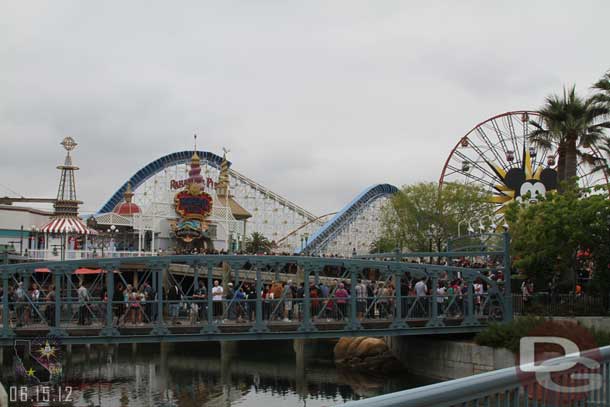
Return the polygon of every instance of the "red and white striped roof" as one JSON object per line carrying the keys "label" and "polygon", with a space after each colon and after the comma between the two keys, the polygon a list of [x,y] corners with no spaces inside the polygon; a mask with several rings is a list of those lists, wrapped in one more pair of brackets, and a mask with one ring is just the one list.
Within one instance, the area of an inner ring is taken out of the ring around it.
{"label": "red and white striped roof", "polygon": [[91,230],[78,218],[70,217],[64,218],[58,218],[54,219],[49,223],[41,228],[41,231],[45,233],[58,233],[56,234],[68,233],[86,235],[91,234]]}

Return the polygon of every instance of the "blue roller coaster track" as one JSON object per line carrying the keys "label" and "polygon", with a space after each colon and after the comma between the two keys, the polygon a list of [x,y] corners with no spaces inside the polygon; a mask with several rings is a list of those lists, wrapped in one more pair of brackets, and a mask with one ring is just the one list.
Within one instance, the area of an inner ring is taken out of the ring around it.
{"label": "blue roller coaster track", "polygon": [[304,248],[297,248],[296,253],[315,254],[327,243],[331,240],[363,209],[379,198],[390,195],[398,192],[398,188],[390,184],[377,184],[366,189],[355,198],[311,236]]}
{"label": "blue roller coaster track", "polygon": [[[166,155],[150,163],[139,170],[120,187],[103,206],[99,209],[98,213],[107,213],[112,211],[123,199],[123,195],[129,182],[132,188],[136,189],[154,175],[159,172],[168,167],[189,162],[195,151],[193,150],[187,150]],[[219,168],[223,158],[211,152],[203,151],[197,151],[200,158],[206,161],[215,168]]]}

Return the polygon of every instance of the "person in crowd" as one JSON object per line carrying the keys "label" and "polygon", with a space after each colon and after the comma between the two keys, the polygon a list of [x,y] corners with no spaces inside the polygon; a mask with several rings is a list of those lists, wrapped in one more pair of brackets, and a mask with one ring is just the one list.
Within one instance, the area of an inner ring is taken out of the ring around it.
{"label": "person in crowd", "polygon": [[194,292],[193,297],[194,302],[197,306],[197,321],[201,321],[207,317],[207,289],[203,281],[200,280],[197,287]]}
{"label": "person in crowd", "polygon": [[437,315],[439,316],[443,316],[445,311],[445,303],[447,295],[447,289],[444,281],[439,281],[438,286],[436,290],[437,298],[436,297],[437,307]]}
{"label": "person in crowd", "polygon": [[236,305],[234,299],[235,295],[235,291],[233,287],[233,284],[234,283],[230,282],[227,284],[227,288],[225,297],[227,301],[227,309],[228,319],[231,320],[235,320],[236,318]]}
{"label": "person in crowd", "polygon": [[77,293],[79,306],[79,310],[78,315],[79,313],[78,325],[90,325],[89,303],[90,299],[88,290],[85,286],[83,281],[79,281],[79,288],[77,289]]}
{"label": "person in crowd", "polygon": [[142,311],[141,307],[142,293],[137,290],[133,289],[130,294],[129,301],[130,314],[131,318],[131,323],[134,325],[138,324],[138,325],[142,324]]}
{"label": "person in crowd", "polygon": [[[249,289],[247,293],[248,313],[248,319],[249,321],[253,321],[256,317],[256,306],[257,292],[255,287],[249,286]],[[264,308],[263,310],[263,316],[264,314]],[[264,307],[264,302],[263,304],[263,309]]]}
{"label": "person in crowd", "polygon": [[291,322],[291,316],[293,305],[293,300],[292,281],[290,280],[283,286],[284,309],[284,322]]}
{"label": "person in crowd", "polygon": [[235,318],[237,322],[245,322],[246,315],[245,306],[246,293],[244,291],[242,285],[235,293],[234,305],[235,307]]}
{"label": "person in crowd", "polygon": [[337,305],[338,310],[337,315],[337,319],[345,319],[347,316],[347,300],[349,297],[349,293],[345,288],[344,283],[339,283],[338,287],[335,291],[334,295]]}
{"label": "person in crowd", "polygon": [[27,324],[28,321],[24,320],[27,318],[26,311],[26,301],[27,303],[26,292],[23,286],[23,282],[19,281],[17,285],[17,289],[14,292],[15,309],[15,313],[17,318],[17,328]]}
{"label": "person in crowd", "polygon": [[481,311],[482,298],[484,294],[484,287],[482,282],[480,278],[477,278],[473,284],[474,296],[475,312],[480,315]]}
{"label": "person in crowd", "polygon": [[213,285],[212,291],[213,307],[213,312],[216,323],[222,318],[223,312],[223,297],[224,291],[222,286],[220,285],[218,280],[214,280]]}
{"label": "person in crowd", "polygon": [[149,322],[154,321],[154,308],[155,294],[154,290],[146,279],[143,286],[143,290],[144,298],[142,302],[144,304],[143,309],[144,314],[143,319]]}
{"label": "person in crowd", "polygon": [[169,313],[170,319],[172,324],[180,324],[177,320],[179,315],[180,302],[181,298],[181,291],[177,284],[174,282],[169,289],[167,294],[167,298],[169,305]]}
{"label": "person in crowd", "polygon": [[272,313],[271,318],[276,320],[280,320],[283,315],[283,300],[282,296],[283,292],[283,284],[279,282],[272,282],[271,291],[272,296],[271,297],[271,303]]}
{"label": "person in crowd", "polygon": [[270,320],[271,308],[271,299],[272,293],[269,285],[265,284],[261,293],[261,300],[263,301],[262,305],[263,309],[263,319],[266,320]]}
{"label": "person in crowd", "polygon": [[45,316],[47,323],[51,326],[56,326],[55,309],[55,286],[51,284],[48,288],[47,294],[45,297],[45,304],[46,302],[45,311]]}
{"label": "person in crowd", "polygon": [[31,316],[33,321],[36,322],[41,318],[39,318],[40,314],[40,301],[41,293],[37,284],[33,283],[31,287],[30,296],[32,303],[33,308]]}
{"label": "person in crowd", "polygon": [[310,288],[311,310],[311,316],[312,320],[316,319],[317,318],[320,311],[320,303],[319,296],[320,298],[319,289],[315,286],[314,282],[310,283]]}
{"label": "person in crowd", "polygon": [[364,318],[364,314],[366,311],[366,286],[359,277],[358,283],[354,289],[356,296],[356,314],[360,320]]}
{"label": "person in crowd", "polygon": [[113,316],[114,320],[113,324],[119,325],[121,322],[121,317],[125,313],[123,301],[123,295],[124,287],[120,282],[116,287],[113,294],[112,298],[112,302]]}
{"label": "person in crowd", "polygon": [[427,316],[428,304],[427,298],[428,292],[427,284],[426,283],[425,278],[421,278],[415,285],[416,298],[421,307],[418,308],[417,317]]}
{"label": "person in crowd", "polygon": [[303,304],[305,292],[304,287],[304,283],[299,283],[299,285],[294,295],[295,299],[293,309],[294,319],[301,320],[302,320],[303,308]]}

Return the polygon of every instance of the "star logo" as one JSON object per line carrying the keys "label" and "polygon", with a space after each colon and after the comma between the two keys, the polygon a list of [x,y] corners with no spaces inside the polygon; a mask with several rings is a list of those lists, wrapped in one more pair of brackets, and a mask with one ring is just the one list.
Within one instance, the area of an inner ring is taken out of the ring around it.
{"label": "star logo", "polygon": [[55,356],[55,347],[50,346],[50,345],[48,341],[46,341],[45,345],[38,350],[39,354],[43,357],[47,358],[48,359],[54,356]]}
{"label": "star logo", "polygon": [[32,368],[31,368],[27,371],[27,375],[31,377],[33,377],[35,373],[34,369]]}

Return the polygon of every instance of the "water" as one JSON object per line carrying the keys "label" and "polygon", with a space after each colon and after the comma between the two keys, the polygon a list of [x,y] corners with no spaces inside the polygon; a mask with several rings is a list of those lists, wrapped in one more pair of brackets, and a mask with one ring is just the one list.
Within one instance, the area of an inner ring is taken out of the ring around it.
{"label": "water", "polygon": [[[401,390],[429,383],[430,380],[410,376],[404,371],[378,375],[364,374],[338,369],[331,360],[332,343],[320,342],[315,350],[308,349],[305,367],[301,357],[297,363],[292,341],[269,341],[265,342],[242,342],[221,346],[217,343],[207,342],[188,344],[150,344],[107,346],[73,346],[71,353],[64,351],[63,358],[65,384],[73,387],[71,406],[238,406],[269,407],[306,406],[311,407],[341,404],[347,401]],[[2,381],[5,387],[14,383],[12,348],[5,348],[3,352]]]}

